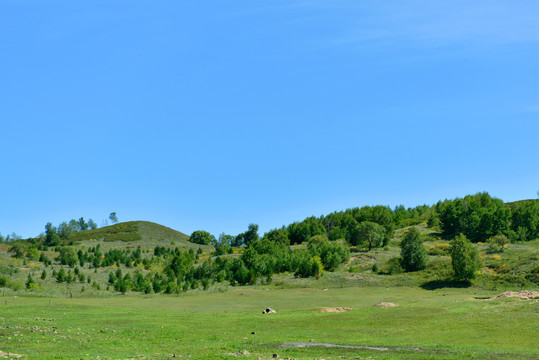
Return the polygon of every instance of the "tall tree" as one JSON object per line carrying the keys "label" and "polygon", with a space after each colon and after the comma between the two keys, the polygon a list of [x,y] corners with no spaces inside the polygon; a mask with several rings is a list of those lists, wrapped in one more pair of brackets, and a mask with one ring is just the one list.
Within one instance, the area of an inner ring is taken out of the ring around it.
{"label": "tall tree", "polygon": [[88,221],[88,227],[92,230],[93,230],[97,229],[97,225],[94,220],[90,218]]}
{"label": "tall tree", "polygon": [[81,231],[87,230],[88,229],[88,225],[85,221],[83,217],[82,217],[78,220],[79,226]]}
{"label": "tall tree", "polygon": [[481,263],[478,251],[464,235],[460,233],[451,243],[450,250],[452,265],[456,280],[468,280],[476,278],[476,271],[480,269]]}
{"label": "tall tree", "polygon": [[74,219],[71,219],[69,222],[69,226],[72,230],[74,232],[80,231],[80,225],[78,221]]}
{"label": "tall tree", "polygon": [[359,224],[355,226],[351,233],[349,241],[351,245],[368,246],[369,251],[374,247],[378,247],[382,245],[386,232],[384,227],[376,223],[369,221],[364,221]]}
{"label": "tall tree", "polygon": [[427,264],[427,253],[421,239],[419,231],[413,226],[404,237],[401,243],[401,259],[402,265],[406,271],[416,271],[425,269]]}
{"label": "tall tree", "polygon": [[248,226],[248,230],[244,233],[243,240],[244,244],[248,246],[250,244],[254,242],[258,241],[259,237],[258,232],[258,227],[260,227],[256,224],[249,224]]}
{"label": "tall tree", "polygon": [[116,212],[111,212],[109,216],[110,221],[111,219],[112,224],[117,224],[118,222],[118,220]]}
{"label": "tall tree", "polygon": [[55,246],[59,244],[60,240],[60,238],[57,232],[57,230],[50,222],[46,224],[45,229],[45,245],[50,246]]}
{"label": "tall tree", "polygon": [[205,245],[209,245],[213,242],[215,242],[215,237],[208,232],[206,231],[201,230],[197,230],[192,233],[189,239],[189,241],[193,243]]}
{"label": "tall tree", "polygon": [[73,229],[69,226],[67,222],[63,221],[58,227],[58,231],[57,231],[60,238],[65,240],[69,238],[69,237],[73,231]]}

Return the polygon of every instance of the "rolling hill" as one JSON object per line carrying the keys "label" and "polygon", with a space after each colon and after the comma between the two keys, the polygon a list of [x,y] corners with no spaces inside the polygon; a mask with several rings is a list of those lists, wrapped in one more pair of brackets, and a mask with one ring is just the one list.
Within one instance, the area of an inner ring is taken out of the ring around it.
{"label": "rolling hill", "polygon": [[183,233],[164,226],[152,222],[142,221],[130,221],[92,230],[88,230],[77,232],[72,235],[71,240],[76,241],[81,241],[93,239],[107,242],[122,241],[126,242],[142,240],[160,240],[168,242],[188,242],[189,236]]}

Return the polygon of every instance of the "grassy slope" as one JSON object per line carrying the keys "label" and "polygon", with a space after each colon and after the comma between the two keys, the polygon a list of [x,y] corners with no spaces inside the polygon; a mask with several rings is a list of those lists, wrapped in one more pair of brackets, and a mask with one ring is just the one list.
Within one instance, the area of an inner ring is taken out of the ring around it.
{"label": "grassy slope", "polygon": [[155,223],[143,221],[131,221],[117,224],[93,230],[89,230],[73,233],[72,240],[77,241],[88,240],[93,239],[105,241],[134,241],[141,240],[145,241],[152,240],[162,240],[168,242],[184,242],[190,239],[188,235],[172,229]]}
{"label": "grassy slope", "polygon": [[513,207],[519,204],[525,203],[528,202],[539,202],[539,199],[529,199],[525,200],[521,200],[512,202],[506,202],[505,205],[508,206]]}

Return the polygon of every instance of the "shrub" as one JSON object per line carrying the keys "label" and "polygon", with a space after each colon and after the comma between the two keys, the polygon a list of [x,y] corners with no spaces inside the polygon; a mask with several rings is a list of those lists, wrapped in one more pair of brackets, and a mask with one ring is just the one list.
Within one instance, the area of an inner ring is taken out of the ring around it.
{"label": "shrub", "polygon": [[448,243],[435,243],[435,244],[429,247],[427,251],[428,256],[429,255],[445,255],[448,253],[450,246]]}
{"label": "shrub", "polygon": [[489,245],[489,252],[493,253],[498,252],[503,252],[509,243],[510,241],[507,236],[506,236],[502,234],[498,234],[488,239],[487,242]]}
{"label": "shrub", "polygon": [[391,275],[395,274],[399,274],[403,272],[404,270],[401,265],[401,260],[398,256],[393,258],[389,259],[386,264],[387,268],[387,273],[391,274]]}

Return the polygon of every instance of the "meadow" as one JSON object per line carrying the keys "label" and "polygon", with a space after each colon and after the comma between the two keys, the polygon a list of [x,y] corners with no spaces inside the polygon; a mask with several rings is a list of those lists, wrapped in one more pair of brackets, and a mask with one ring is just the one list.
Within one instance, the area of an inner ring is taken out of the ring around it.
{"label": "meadow", "polygon": [[[512,210],[511,226],[526,218],[533,220],[527,228],[506,229],[505,234],[470,243],[468,252],[452,252],[452,246],[457,240],[439,226],[452,202],[437,210],[433,206],[393,211],[384,207],[353,209],[273,230],[259,237],[256,225],[250,224],[247,231],[234,237],[226,235],[203,244],[193,243],[187,235],[157,224],[142,221],[122,223],[98,229],[75,231],[63,240],[52,225],[38,238],[0,243],[0,357],[34,359],[268,359],[272,358],[295,359],[539,359],[539,293],[534,292],[529,300],[512,297],[494,298],[505,291],[539,290],[539,242],[536,223],[539,218],[539,203],[530,201],[506,209],[501,201],[493,200],[498,210],[508,220]],[[415,271],[405,267],[403,250],[411,238],[415,238],[424,266]],[[467,277],[458,278],[452,259],[453,254],[474,257],[477,265]],[[369,215],[389,228],[365,220]],[[261,313],[269,307],[278,312],[270,314]],[[352,226],[336,226],[348,219]],[[472,197],[485,200],[484,193]]]}
{"label": "meadow", "polygon": [[[522,300],[515,298],[487,300],[499,293],[471,288],[447,288],[428,290],[412,287],[283,288],[272,286],[250,286],[186,292],[179,295],[141,295],[133,293],[103,297],[84,297],[64,298],[3,296],[0,300],[0,350],[30,359],[162,359],[170,358],[197,359],[270,359],[275,354],[281,358],[306,359],[538,359],[539,353],[536,343],[539,336],[539,303],[535,300]],[[345,307],[353,310],[344,312],[320,312],[323,308]],[[398,307],[385,308],[372,306],[380,302],[394,302]],[[276,309],[276,314],[261,314],[266,307]],[[327,347],[319,344],[333,344],[351,347]],[[296,347],[292,343],[306,343],[307,347]]]}

